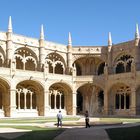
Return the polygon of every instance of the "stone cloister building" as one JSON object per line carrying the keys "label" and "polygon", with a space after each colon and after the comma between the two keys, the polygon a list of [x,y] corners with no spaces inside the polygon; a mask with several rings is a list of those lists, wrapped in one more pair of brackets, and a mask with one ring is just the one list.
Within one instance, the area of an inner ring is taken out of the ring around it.
{"label": "stone cloister building", "polygon": [[7,32],[0,32],[0,117],[22,117],[45,116],[54,116],[60,109],[64,115],[74,115],[83,114],[88,109],[90,116],[114,115],[115,116],[131,116],[140,115],[140,53],[139,34],[138,25],[136,25],[135,40],[117,44],[112,44],[111,33],[109,33],[108,44],[107,46],[72,46],[71,34],[69,32],[68,41],[68,45],[64,45],[51,42],[45,40],[44,35],[43,26],[41,26],[40,38],[36,39],[14,34],[12,28],[11,16],[9,20]]}

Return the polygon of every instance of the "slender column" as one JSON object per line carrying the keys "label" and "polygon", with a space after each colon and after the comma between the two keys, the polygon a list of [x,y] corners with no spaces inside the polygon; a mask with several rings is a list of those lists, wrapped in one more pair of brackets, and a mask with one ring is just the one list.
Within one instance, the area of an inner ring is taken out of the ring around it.
{"label": "slender column", "polygon": [[104,111],[105,115],[108,115],[109,111],[109,109],[108,102],[109,104],[108,97],[108,93],[106,88],[104,91]]}
{"label": "slender column", "polygon": [[32,109],[32,91],[30,94],[30,109]]}
{"label": "slender column", "polygon": [[42,114],[46,116],[48,113],[50,109],[49,102],[49,94],[50,96],[50,101],[51,99],[51,95],[48,88],[46,88],[44,92],[44,114]]}
{"label": "slender column", "polygon": [[23,70],[25,70],[25,62],[23,62]]}
{"label": "slender column", "polygon": [[59,98],[60,96],[60,102],[59,106],[60,105],[59,107],[60,111],[62,107],[61,104],[61,98],[62,94],[60,92]]}
{"label": "slender column", "polygon": [[132,115],[136,115],[136,89],[133,87],[131,90],[131,113]]}
{"label": "slender column", "polygon": [[20,91],[18,94],[18,111],[20,108]]}
{"label": "slender column", "polygon": [[24,93],[24,109],[26,109],[26,93]]}
{"label": "slender column", "polygon": [[50,92],[49,97],[49,104],[51,108],[51,96],[52,94]]}
{"label": "slender column", "polygon": [[10,108],[9,112],[6,113],[10,114],[7,116],[15,116],[16,111],[15,113],[16,109],[16,89],[10,89],[10,95],[9,93],[10,97],[9,96],[10,100]]}
{"label": "slender column", "polygon": [[55,68],[54,59],[52,64],[53,70],[53,75],[55,72]]}
{"label": "slender column", "polygon": [[126,109],[126,93],[124,93],[124,109]]}
{"label": "slender column", "polygon": [[55,103],[54,107],[56,110],[56,102],[57,90],[53,91],[55,92],[54,95],[55,96],[54,99],[54,105]]}
{"label": "slender column", "polygon": [[75,115],[76,115],[77,110],[76,112],[77,104],[76,106],[77,96],[77,92],[75,92],[72,94],[73,100],[73,104],[72,105],[73,109],[73,113],[71,114]]}

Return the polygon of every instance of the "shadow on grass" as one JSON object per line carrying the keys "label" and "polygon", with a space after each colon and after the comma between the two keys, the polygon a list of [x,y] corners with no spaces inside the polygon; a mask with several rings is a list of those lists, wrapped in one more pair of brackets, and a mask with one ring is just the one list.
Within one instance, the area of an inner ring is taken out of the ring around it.
{"label": "shadow on grass", "polygon": [[118,128],[106,129],[106,131],[108,135],[111,140],[140,140],[140,126],[136,126],[134,127],[130,127]]}
{"label": "shadow on grass", "polygon": [[8,139],[17,140],[52,140],[57,136],[62,133],[65,129],[61,128],[62,129],[52,128],[54,129],[35,130],[28,132],[18,132],[14,133],[16,132],[12,133],[1,133],[0,136],[0,140],[10,140]]}

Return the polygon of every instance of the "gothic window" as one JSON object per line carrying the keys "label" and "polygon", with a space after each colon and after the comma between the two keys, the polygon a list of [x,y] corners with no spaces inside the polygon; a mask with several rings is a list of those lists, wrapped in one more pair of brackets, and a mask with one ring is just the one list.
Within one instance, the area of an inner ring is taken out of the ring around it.
{"label": "gothic window", "polygon": [[118,89],[115,95],[115,108],[118,109],[129,109],[130,107],[130,88],[128,87],[123,87],[119,89]]}
{"label": "gothic window", "polygon": [[31,89],[23,88],[18,88],[16,94],[16,108],[19,109],[36,109],[36,95],[35,91],[31,91]]}
{"label": "gothic window", "polygon": [[63,74],[65,71],[65,67],[66,67],[64,59],[62,58],[63,57],[56,53],[51,53],[49,54],[48,54],[46,58],[46,62],[48,63],[49,67],[49,73]]}
{"label": "gothic window", "polygon": [[33,53],[30,49],[26,48],[20,48],[16,50],[15,53],[16,64],[16,68],[19,69],[28,70],[35,71],[37,67],[37,57],[34,53],[34,51]]}
{"label": "gothic window", "polygon": [[64,95],[62,91],[50,91],[50,103],[49,101],[51,108],[52,109],[64,109]]}
{"label": "gothic window", "polygon": [[133,59],[133,57],[129,55],[124,55],[119,58],[117,60],[115,66],[116,64],[116,73],[120,73],[129,72],[131,71],[131,66]]}

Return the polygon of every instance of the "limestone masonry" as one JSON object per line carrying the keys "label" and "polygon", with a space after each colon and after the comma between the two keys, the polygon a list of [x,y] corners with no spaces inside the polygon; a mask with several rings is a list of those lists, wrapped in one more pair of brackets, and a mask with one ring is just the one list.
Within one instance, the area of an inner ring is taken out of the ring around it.
{"label": "limestone masonry", "polygon": [[60,109],[64,115],[76,115],[83,114],[88,109],[90,116],[133,116],[140,115],[140,46],[139,39],[140,41],[138,25],[136,25],[135,40],[117,44],[112,44],[111,33],[109,33],[108,42],[108,46],[72,46],[71,34],[68,35],[68,45],[64,45],[51,42],[45,40],[44,37],[43,25],[41,26],[40,39],[35,39],[14,34],[12,30],[12,26],[11,17],[9,17],[8,30],[7,32],[0,32],[0,117],[24,117],[47,116],[56,116],[56,114]]}

